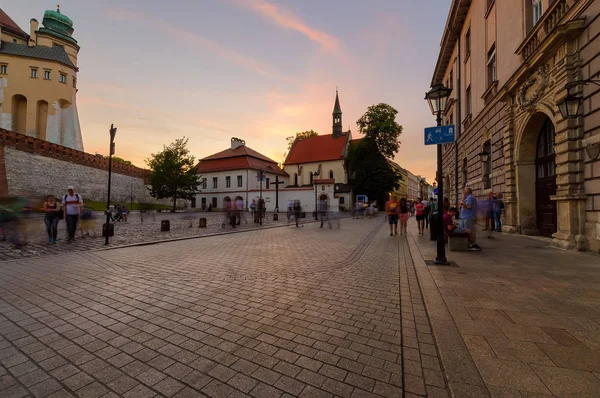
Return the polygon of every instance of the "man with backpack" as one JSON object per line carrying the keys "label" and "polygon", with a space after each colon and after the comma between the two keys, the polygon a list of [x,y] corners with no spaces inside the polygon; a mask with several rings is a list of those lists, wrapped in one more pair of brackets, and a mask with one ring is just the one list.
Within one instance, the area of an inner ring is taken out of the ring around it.
{"label": "man with backpack", "polygon": [[80,214],[83,205],[83,201],[80,195],[74,191],[74,186],[68,186],[67,194],[63,195],[63,205],[64,217],[66,221],[67,225],[68,237],[68,244],[74,241]]}

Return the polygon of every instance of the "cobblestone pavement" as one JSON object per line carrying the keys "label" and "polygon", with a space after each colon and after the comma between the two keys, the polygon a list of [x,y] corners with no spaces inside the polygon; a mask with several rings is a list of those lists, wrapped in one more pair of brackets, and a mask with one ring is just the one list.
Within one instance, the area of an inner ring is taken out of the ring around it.
{"label": "cobblestone pavement", "polygon": [[0,396],[4,398],[25,396],[52,397],[199,397],[353,397],[448,397],[433,337],[406,240],[389,236],[381,220],[343,220],[341,229],[319,229],[317,224],[306,224],[304,228],[277,228],[103,251],[80,252],[0,262]]}
{"label": "cobblestone pavement", "polygon": [[[115,229],[115,236],[110,238],[109,246],[114,247],[139,243],[161,241],[229,232],[233,229],[228,225],[223,226],[225,213],[158,213],[154,212],[143,215],[138,212],[131,214],[128,221],[114,223]],[[38,256],[48,254],[53,254],[92,250],[106,248],[105,241],[101,236],[104,218],[98,213],[89,236],[81,237],[82,233],[78,231],[76,241],[72,244],[67,244],[66,233],[66,224],[63,220],[59,222],[58,241],[55,245],[46,243],[48,239],[42,216],[22,221],[23,229],[29,231],[27,240],[28,244],[18,249],[7,242],[0,242],[0,261],[4,260]],[[280,220],[273,222],[273,215],[269,213],[261,226],[252,222],[251,215],[247,213],[240,226],[236,227],[235,231],[288,225],[286,213],[279,213]],[[170,220],[170,232],[161,232],[161,220]],[[199,228],[199,217],[207,218],[207,228]],[[314,221],[309,214],[307,218],[301,220],[302,223]]]}
{"label": "cobblestone pavement", "polygon": [[463,253],[447,252],[448,259],[456,262],[459,267],[444,267],[426,266],[423,260],[434,260],[436,251],[435,242],[429,241],[429,236],[418,236],[414,227],[409,241],[436,339],[450,387],[457,397],[536,397],[549,396],[572,397],[600,397],[600,255],[564,251],[551,247],[548,240],[496,233],[489,240],[487,231],[478,231],[478,242],[483,251]]}

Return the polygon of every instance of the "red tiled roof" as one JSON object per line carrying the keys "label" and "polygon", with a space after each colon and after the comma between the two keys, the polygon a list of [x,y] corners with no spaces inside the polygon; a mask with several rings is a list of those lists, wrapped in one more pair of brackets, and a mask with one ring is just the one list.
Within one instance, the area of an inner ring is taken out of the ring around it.
{"label": "red tiled roof", "polygon": [[334,139],[332,134],[315,136],[296,140],[289,153],[284,164],[288,165],[314,162],[338,160],[343,159],[344,150],[348,141],[349,136],[348,132],[338,138]]}
{"label": "red tiled roof", "polygon": [[258,170],[262,169],[266,172],[283,176],[288,176],[288,174],[279,168],[276,162],[261,154],[245,146],[241,146],[235,149],[228,149],[200,160],[197,167],[200,173],[246,169]]}
{"label": "red tiled roof", "polygon": [[28,37],[27,33],[22,30],[1,8],[0,10],[0,26],[5,30],[9,32],[17,35],[26,38]]}

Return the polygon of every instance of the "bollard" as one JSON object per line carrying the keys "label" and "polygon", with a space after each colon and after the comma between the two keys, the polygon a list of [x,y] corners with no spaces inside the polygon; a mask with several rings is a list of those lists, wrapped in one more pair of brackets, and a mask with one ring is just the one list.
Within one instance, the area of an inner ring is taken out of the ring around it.
{"label": "bollard", "polygon": [[170,221],[168,220],[162,220],[161,223],[161,232],[166,232],[170,231]]}
{"label": "bollard", "polygon": [[273,215],[273,221],[278,221],[278,214],[276,213],[274,214]]}
{"label": "bollard", "polygon": [[[113,237],[114,235],[114,224],[108,224],[108,235],[109,237]],[[107,234],[106,227],[106,222],[102,227],[102,237],[106,237],[106,232]]]}
{"label": "bollard", "polygon": [[207,224],[207,219],[205,218],[200,218],[199,221],[199,228],[206,228]]}

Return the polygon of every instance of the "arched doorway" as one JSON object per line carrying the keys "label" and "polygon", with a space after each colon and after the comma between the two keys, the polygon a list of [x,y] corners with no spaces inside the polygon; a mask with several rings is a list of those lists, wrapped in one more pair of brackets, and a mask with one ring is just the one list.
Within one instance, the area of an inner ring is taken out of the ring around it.
{"label": "arched doorway", "polygon": [[322,194],[321,196],[320,194],[319,200],[323,201],[327,201],[328,200],[328,196],[326,194]]}
{"label": "arched doorway", "polygon": [[556,202],[550,198],[556,194],[556,180],[554,142],[555,130],[551,118],[543,112],[535,112],[524,125],[517,140],[515,170],[517,191],[516,196],[516,224],[520,233],[528,235],[539,235],[550,237],[557,231],[557,213]]}
{"label": "arched doorway", "polygon": [[554,140],[555,132],[553,122],[547,117],[538,136],[537,142],[536,157],[536,211],[537,228],[541,236],[551,237],[557,230],[557,209],[556,202],[549,198],[556,194],[556,164],[555,160],[556,156],[554,148]]}

